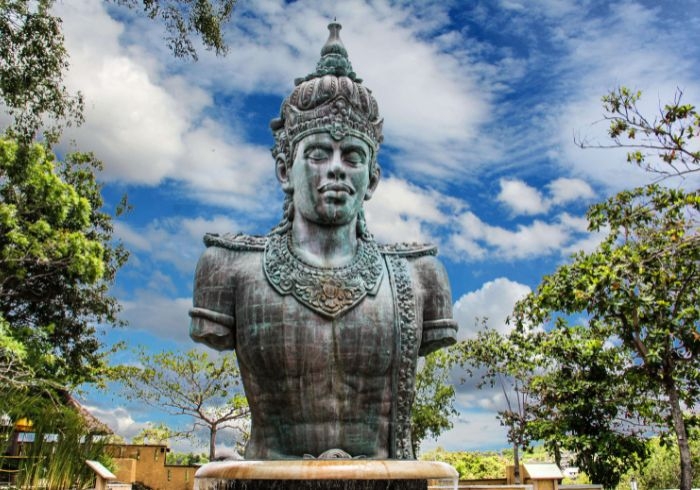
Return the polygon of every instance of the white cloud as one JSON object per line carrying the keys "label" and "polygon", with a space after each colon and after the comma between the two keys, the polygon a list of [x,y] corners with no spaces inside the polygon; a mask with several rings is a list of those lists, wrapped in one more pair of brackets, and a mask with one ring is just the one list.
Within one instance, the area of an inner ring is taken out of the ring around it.
{"label": "white cloud", "polygon": [[378,188],[371,200],[364,205],[369,228],[380,242],[390,243],[399,241],[420,242],[434,242],[438,240],[432,231],[438,226],[449,226],[453,213],[466,207],[466,203],[458,199],[443,195],[433,190],[424,189],[398,178],[393,177],[380,180]]}
{"label": "white cloud", "polygon": [[187,115],[180,109],[182,105],[163,89],[138,59],[132,57],[119,45],[119,36],[123,30],[122,25],[107,15],[102,4],[94,2],[82,2],[82,4],[58,4],[57,8],[63,20],[66,47],[71,55],[71,68],[66,78],[67,86],[84,94],[86,105],[85,110],[86,122],[81,130],[68,131],[67,136],[76,139],[82,148],[93,150],[108,162],[105,175],[131,181],[155,184],[174,170],[174,160],[183,149],[181,135],[188,127]]}
{"label": "white cloud", "polygon": [[123,407],[105,408],[89,405],[83,405],[89,412],[99,420],[104,423],[116,434],[129,440],[139,433],[142,430],[150,426],[150,422],[136,422],[129,411]]}
{"label": "white cloud", "polygon": [[436,439],[426,439],[421,444],[421,453],[440,447],[444,449],[454,451],[494,449],[506,448],[510,445],[507,440],[507,429],[501,426],[496,417],[496,413],[489,411],[472,410],[470,411],[462,411],[457,419],[453,421],[454,425],[452,429],[443,433]]}
{"label": "white cloud", "polygon": [[[385,120],[386,143],[399,151],[402,169],[417,171],[424,175],[464,179],[464,168],[482,164],[498,151],[498,145],[480,127],[493,117],[490,100],[494,85],[478,76],[482,69],[470,64],[469,44],[461,43],[461,50],[444,50],[445,35],[453,31],[456,36],[462,35],[446,27],[448,19],[444,5],[434,4],[427,7],[356,0],[333,5],[317,0],[307,0],[293,3],[259,2],[240,4],[229,28],[228,37],[232,47],[226,60],[203,53],[196,71],[187,71],[191,84],[205,84],[211,90],[234,95],[256,93],[273,94],[281,98],[292,90],[292,81],[313,71],[328,34],[324,26],[336,15],[344,25],[341,35],[354,68],[379,101],[380,111]],[[430,40],[439,28],[441,36],[435,40]]]}
{"label": "white cloud", "polygon": [[546,185],[550,195],[550,201],[552,205],[559,205],[580,200],[589,200],[595,198],[595,193],[589,184],[583,180],[579,179],[565,178],[558,178]]}
{"label": "white cloud", "polygon": [[496,198],[508,207],[514,215],[534,215],[546,213],[553,207],[579,201],[588,201],[595,197],[595,193],[588,183],[580,179],[566,178],[558,178],[548,183],[545,187],[548,192],[547,196],[537,189],[518,179],[500,179],[501,190]]}
{"label": "white cloud", "polygon": [[222,215],[216,215],[210,218],[197,217],[193,218],[174,217],[154,221],[141,228],[137,228],[120,221],[115,221],[115,235],[128,247],[135,253],[144,252],[148,253],[151,259],[172,264],[179,270],[185,273],[191,273],[194,269],[197,260],[204,249],[202,239],[205,233],[235,233],[243,231],[243,227],[235,221]]}
{"label": "white cloud", "polygon": [[562,249],[562,256],[567,257],[578,252],[591,253],[600,245],[603,240],[609,233],[609,229],[605,229],[597,232],[586,234],[568,245]]}
{"label": "white cloud", "polygon": [[198,127],[193,129],[183,136],[184,149],[176,171],[171,176],[183,180],[201,201],[244,210],[257,210],[266,214],[270,211],[267,203],[261,203],[260,195],[272,195],[278,185],[274,176],[274,166],[267,148],[247,143],[242,139],[211,119],[205,119]]}
{"label": "white cloud", "polygon": [[531,290],[528,286],[502,277],[491,281],[484,283],[480,289],[464,294],[455,302],[453,310],[454,317],[460,326],[459,333],[459,340],[475,337],[476,331],[481,325],[475,325],[475,320],[485,318],[487,326],[503,334],[511,329],[506,324],[506,319],[511,313],[516,302],[526,296]]}
{"label": "white cloud", "polygon": [[498,226],[493,226],[485,223],[472,212],[468,211],[458,217],[458,230],[450,239],[450,244],[455,255],[465,254],[465,260],[483,259],[488,249],[491,253],[490,258],[513,259],[521,259],[548,255],[556,252],[571,239],[569,231],[559,223],[547,223],[538,219],[528,225],[518,224],[515,230],[511,230]]}
{"label": "white cloud", "polygon": [[588,228],[588,221],[585,216],[574,216],[568,213],[564,212],[558,216],[558,220],[564,227],[573,231],[583,233],[587,232]]}
{"label": "white cloud", "polygon": [[147,237],[123,221],[119,220],[114,220],[114,235],[119,239],[131,250],[152,250],[153,242]]}
{"label": "white cloud", "polygon": [[520,180],[500,179],[501,190],[497,197],[499,201],[509,206],[512,211],[518,214],[534,215],[542,213],[546,211],[548,207],[539,191],[535,188],[528,185],[524,182]]}
{"label": "white cloud", "polygon": [[102,3],[85,1],[55,5],[62,18],[71,67],[66,77],[67,87],[83,92],[86,104],[84,126],[66,130],[66,139],[75,140],[81,150],[93,151],[106,163],[102,178],[130,183],[157,185],[169,178],[182,182],[185,190],[201,201],[262,213],[268,210],[252,196],[262,190],[269,191],[273,180],[271,160],[267,148],[249,142],[226,125],[205,116],[214,103],[211,94],[182,75],[165,75],[165,64],[140,48],[122,45],[124,26],[110,17]]}
{"label": "white cloud", "polygon": [[171,298],[161,295],[158,291],[142,290],[135,290],[134,299],[120,301],[122,308],[121,317],[128,322],[130,330],[144,330],[158,337],[181,343],[186,345],[191,343],[189,336],[189,319],[188,312],[192,305],[192,298]]}
{"label": "white cloud", "polygon": [[547,132],[555,136],[553,143],[559,150],[558,157],[559,163],[575,174],[604,186],[610,193],[648,182],[654,177],[627,163],[624,150],[582,150],[572,144],[572,135],[577,134],[592,145],[612,142],[607,135],[607,123],[593,124],[602,118],[603,110],[600,98],[608,91],[622,85],[642,90],[644,94],[639,106],[644,114],[651,117],[657,114],[659,106],[672,100],[677,88],[682,88],[689,100],[696,100],[700,94],[700,84],[697,76],[696,47],[682,40],[682,33],[666,29],[662,7],[649,7],[633,2],[610,3],[609,14],[603,17],[593,17],[586,22],[581,22],[580,15],[569,16],[561,23],[557,41],[570,54],[562,59],[561,67],[568,80],[567,93],[558,109],[553,109],[554,117]]}
{"label": "white cloud", "polygon": [[[554,255],[564,257],[577,250],[590,251],[600,242],[606,231],[592,234],[587,231],[588,221],[584,216],[576,216],[564,211],[541,218],[526,222],[522,220],[511,227],[488,224],[472,211],[465,211],[455,217],[443,228],[448,229],[446,248],[447,255],[457,261],[469,262],[487,260],[523,260]],[[546,187],[551,193],[548,198],[532,187],[519,180],[501,181],[502,189],[499,200],[508,205],[513,214],[521,214],[526,211],[533,212],[539,208],[543,214],[555,206],[563,206],[574,199],[577,203],[592,196],[592,189],[585,182],[578,179],[567,179],[561,178],[552,182]],[[519,195],[530,196],[522,200],[518,200]]]}

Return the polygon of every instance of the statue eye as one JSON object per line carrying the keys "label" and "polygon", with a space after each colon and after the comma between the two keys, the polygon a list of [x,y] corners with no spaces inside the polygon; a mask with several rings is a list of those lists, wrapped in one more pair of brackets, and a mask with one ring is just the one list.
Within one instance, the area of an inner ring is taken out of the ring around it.
{"label": "statue eye", "polygon": [[323,148],[319,147],[310,147],[305,153],[306,158],[313,161],[320,161],[328,159],[330,155],[329,151]]}
{"label": "statue eye", "polygon": [[365,157],[363,153],[359,151],[352,150],[347,152],[343,155],[345,161],[353,165],[362,165],[365,161]]}

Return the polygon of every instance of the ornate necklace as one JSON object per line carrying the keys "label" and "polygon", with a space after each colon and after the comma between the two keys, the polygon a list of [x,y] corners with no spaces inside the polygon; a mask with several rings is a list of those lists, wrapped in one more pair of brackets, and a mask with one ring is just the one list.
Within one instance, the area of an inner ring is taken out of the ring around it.
{"label": "ornate necklace", "polygon": [[383,260],[376,243],[359,240],[356,254],[351,263],[345,267],[333,268],[319,268],[306,263],[293,253],[290,246],[291,236],[288,232],[284,235],[272,234],[268,236],[264,254],[263,269],[270,284],[282,295],[292,294],[299,302],[316,312],[330,318],[335,318],[355,306],[367,295],[373,296],[377,294],[384,272]]}

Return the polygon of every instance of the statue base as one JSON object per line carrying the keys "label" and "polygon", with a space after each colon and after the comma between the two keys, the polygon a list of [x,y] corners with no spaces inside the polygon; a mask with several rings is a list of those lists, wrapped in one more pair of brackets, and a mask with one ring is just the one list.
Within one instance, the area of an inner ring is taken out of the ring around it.
{"label": "statue base", "polygon": [[447,463],[426,461],[390,460],[339,460],[316,460],[230,461],[208,463],[200,468],[195,475],[195,490],[279,490],[424,490],[431,488],[457,489],[458,472]]}

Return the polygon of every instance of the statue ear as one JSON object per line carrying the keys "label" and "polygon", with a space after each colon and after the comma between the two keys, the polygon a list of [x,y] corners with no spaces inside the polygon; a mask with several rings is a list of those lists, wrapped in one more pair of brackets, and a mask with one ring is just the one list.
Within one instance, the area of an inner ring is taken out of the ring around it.
{"label": "statue ear", "polygon": [[369,178],[369,185],[364,197],[365,200],[369,200],[372,196],[379,183],[381,171],[379,165],[375,163],[372,167]]}
{"label": "statue ear", "polygon": [[289,177],[289,170],[287,166],[286,161],[285,155],[281,154],[276,157],[276,175],[281,185],[282,189],[285,193],[289,193],[293,191],[292,184]]}

